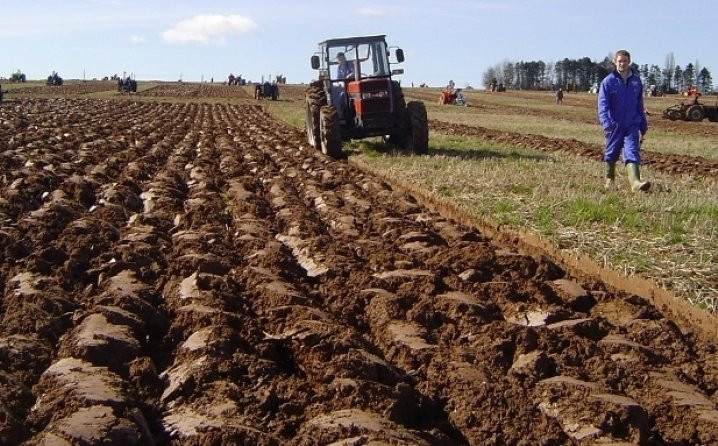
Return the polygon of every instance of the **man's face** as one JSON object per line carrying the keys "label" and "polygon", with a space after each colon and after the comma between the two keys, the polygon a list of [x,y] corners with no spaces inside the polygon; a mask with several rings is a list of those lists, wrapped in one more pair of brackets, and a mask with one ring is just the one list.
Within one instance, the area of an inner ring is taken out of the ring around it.
{"label": "man's face", "polygon": [[616,63],[617,70],[619,73],[624,74],[628,72],[630,65],[630,58],[624,55],[618,55],[616,56],[615,65]]}

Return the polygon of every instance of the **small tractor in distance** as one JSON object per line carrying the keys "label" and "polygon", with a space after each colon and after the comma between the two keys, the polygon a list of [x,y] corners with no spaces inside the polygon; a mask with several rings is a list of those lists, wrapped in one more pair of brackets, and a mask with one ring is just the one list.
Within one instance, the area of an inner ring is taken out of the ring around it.
{"label": "small tractor in distance", "polygon": [[[317,53],[311,57],[311,67],[319,72],[318,80],[312,81],[305,93],[307,142],[330,157],[340,157],[342,153],[342,141],[375,136],[382,136],[384,140],[406,151],[421,154],[428,152],[428,123],[425,105],[420,101],[405,102],[403,91],[398,81],[392,79],[393,74],[403,74],[403,69],[391,70],[391,64],[404,62],[403,50],[395,49],[396,62],[389,62],[390,50],[383,35],[331,39],[321,42]],[[347,73],[340,77],[340,62],[342,74]]]}
{"label": "small tractor in distance", "polygon": [[468,106],[465,98],[463,95],[461,88],[456,89],[448,87],[441,92],[438,101],[439,105],[444,105],[448,104],[451,105]]}
{"label": "small tractor in distance", "polygon": [[273,82],[265,81],[264,83],[256,84],[254,94],[254,99],[270,98],[274,101],[278,100],[279,91],[277,83]]}
{"label": "small tractor in distance", "polygon": [[117,80],[117,91],[123,93],[131,93],[137,92],[137,81],[129,76],[123,79],[119,77]]}
{"label": "small tractor in distance", "polygon": [[53,71],[51,75],[47,78],[46,84],[49,86],[59,86],[63,85],[63,79],[59,75],[57,72]]}
{"label": "small tractor in distance", "polygon": [[701,121],[705,118],[712,122],[718,122],[718,101],[714,104],[707,104],[698,100],[701,95],[691,96],[691,99],[669,107],[663,111],[663,117],[672,120]]}

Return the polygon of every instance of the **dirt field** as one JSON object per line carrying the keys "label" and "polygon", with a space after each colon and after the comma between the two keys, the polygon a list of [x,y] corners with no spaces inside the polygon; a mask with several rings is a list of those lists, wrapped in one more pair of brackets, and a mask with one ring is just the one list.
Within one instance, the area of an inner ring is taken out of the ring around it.
{"label": "dirt field", "polygon": [[0,105],[0,259],[0,445],[53,445],[84,444],[123,445],[556,445],[591,444],[694,445],[718,444],[718,364],[715,339],[684,323],[678,311],[560,266],[548,256],[525,252],[440,214],[413,194],[340,160],[332,160],[307,147],[305,134],[274,119],[255,103],[214,104],[72,99],[23,99]]}

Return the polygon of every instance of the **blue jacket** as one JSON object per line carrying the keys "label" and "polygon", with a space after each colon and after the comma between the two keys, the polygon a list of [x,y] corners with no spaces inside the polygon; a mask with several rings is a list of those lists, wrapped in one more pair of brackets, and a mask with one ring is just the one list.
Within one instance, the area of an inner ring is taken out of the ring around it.
{"label": "blue jacket", "polygon": [[645,114],[643,99],[643,89],[641,79],[632,72],[624,82],[619,72],[615,70],[601,82],[598,98],[598,115],[601,125],[606,132],[618,129],[626,131],[633,127],[638,127],[641,132],[645,132],[648,126]]}

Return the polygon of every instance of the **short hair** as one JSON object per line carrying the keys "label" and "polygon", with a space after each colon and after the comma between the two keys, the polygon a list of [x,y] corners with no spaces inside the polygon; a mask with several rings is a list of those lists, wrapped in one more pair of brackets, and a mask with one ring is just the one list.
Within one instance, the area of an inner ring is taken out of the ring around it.
{"label": "short hair", "polygon": [[344,53],[342,52],[338,52],[336,56],[337,58],[341,57],[345,57]]}
{"label": "short hair", "polygon": [[615,62],[620,54],[621,55],[626,57],[629,59],[629,63],[631,60],[631,56],[628,50],[623,49],[619,49],[615,54],[613,59],[615,64]]}

